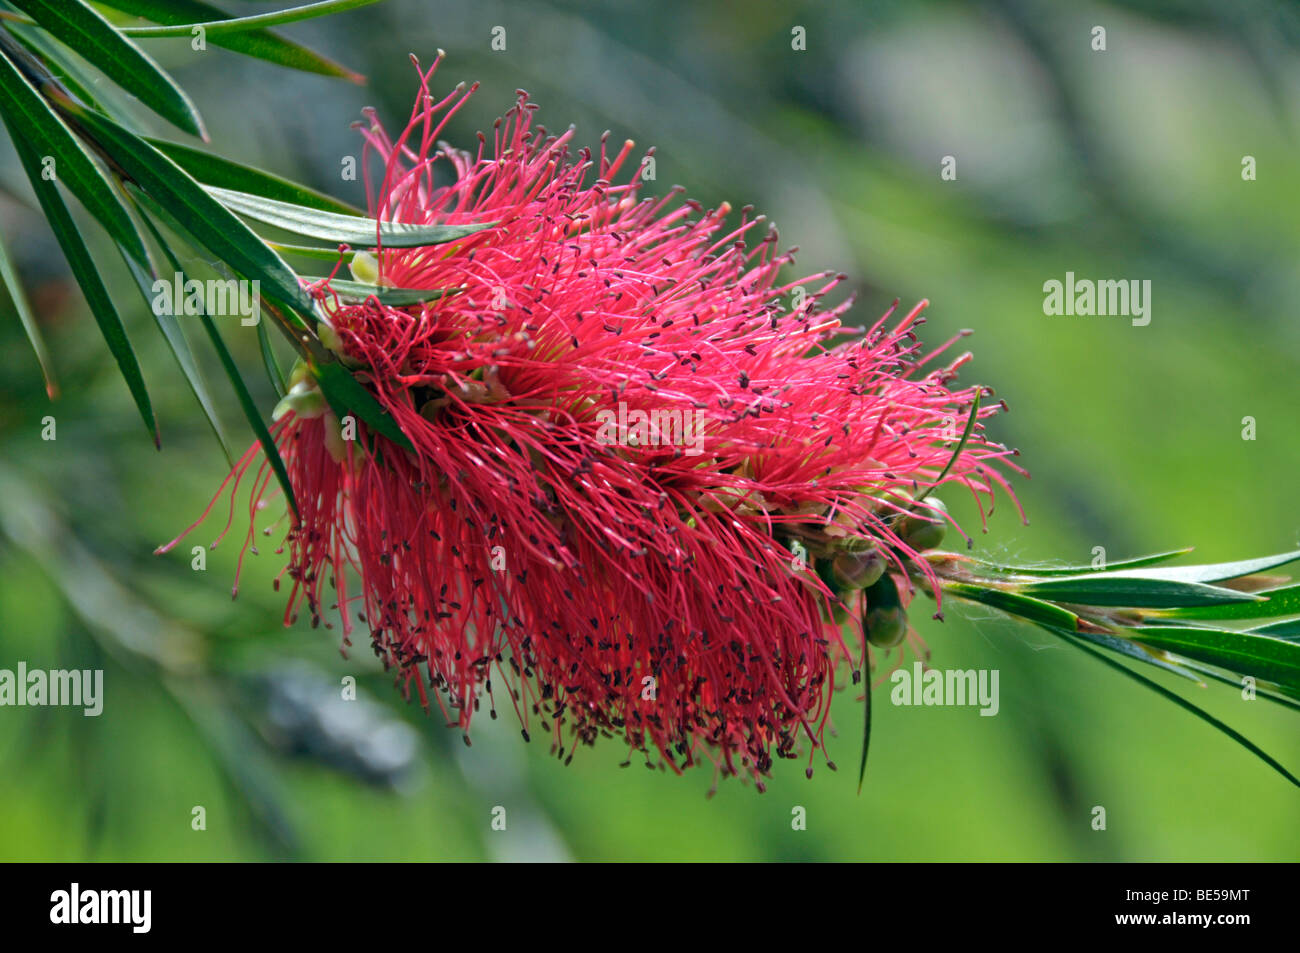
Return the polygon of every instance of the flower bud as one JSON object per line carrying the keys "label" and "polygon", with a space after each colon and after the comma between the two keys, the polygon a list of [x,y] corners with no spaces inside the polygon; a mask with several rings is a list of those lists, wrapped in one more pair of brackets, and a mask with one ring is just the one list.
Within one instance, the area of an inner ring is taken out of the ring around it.
{"label": "flower bud", "polygon": [[378,260],[371,252],[359,251],[354,254],[349,266],[351,274],[356,281],[363,283],[375,285],[378,281]]}
{"label": "flower bud", "polygon": [[323,321],[318,324],[316,331],[318,337],[321,343],[324,347],[337,354],[343,353],[343,344],[341,339],[335,330],[328,324]]}
{"label": "flower bud", "polygon": [[291,390],[300,384],[308,384],[315,387],[315,380],[312,374],[311,369],[306,362],[299,358],[295,362],[291,368],[288,376],[287,385]]}
{"label": "flower bud", "polygon": [[878,498],[880,504],[879,508],[886,517],[898,515],[902,511],[908,510],[914,504],[914,499],[910,493],[900,488],[894,488],[881,493]]}
{"label": "flower bud", "polygon": [[894,580],[886,574],[864,592],[867,605],[863,621],[868,642],[878,647],[887,648],[901,644],[907,633],[907,620]]}
{"label": "flower bud", "polygon": [[293,385],[287,394],[278,403],[272,412],[272,421],[278,421],[291,410],[299,419],[313,419],[319,417],[327,411],[327,404],[323,395],[313,382],[302,380]]}
{"label": "flower bud", "polygon": [[840,587],[852,589],[863,589],[874,585],[882,576],[886,567],[885,559],[878,550],[873,548],[854,552],[842,552],[836,555],[832,563],[833,578]]}
{"label": "flower bud", "polygon": [[947,507],[937,498],[932,496],[917,506],[923,508],[899,520],[895,530],[904,543],[919,552],[935,548],[941,544],[946,534],[946,521]]}

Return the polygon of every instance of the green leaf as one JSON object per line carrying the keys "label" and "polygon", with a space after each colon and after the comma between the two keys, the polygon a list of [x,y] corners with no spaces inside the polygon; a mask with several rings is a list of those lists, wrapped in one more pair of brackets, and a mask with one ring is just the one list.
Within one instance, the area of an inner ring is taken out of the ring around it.
{"label": "green leaf", "polygon": [[1075,634],[1053,628],[1055,633],[1112,668],[1158,693],[1217,729],[1258,757],[1293,784],[1300,788],[1300,781],[1275,759],[1237,731],[1190,702],[1155,681],[1109,657],[1075,638]]}
{"label": "green leaf", "polygon": [[267,244],[282,254],[318,260],[324,260],[336,262],[342,259],[344,263],[350,263],[357,253],[357,250],[350,250],[340,251],[336,248],[287,244],[267,239]]}
{"label": "green leaf", "polygon": [[[154,297],[153,284],[160,270],[154,267],[147,271],[127,255],[124,249],[118,246],[130,272],[156,321],[178,365],[216,438],[228,463],[234,465],[227,437],[221,424],[205,381],[196,364],[192,350],[175,316],[151,307]],[[161,237],[155,233],[155,238],[161,244]]]}
{"label": "green leaf", "polygon": [[236,213],[295,234],[362,247],[371,247],[377,244],[391,248],[408,248],[443,243],[460,239],[490,227],[492,223],[469,225],[417,225],[387,222],[382,223],[370,218],[332,213],[213,186],[209,191],[222,204]]}
{"label": "green leaf", "polygon": [[1148,664],[1156,666],[1199,683],[1200,679],[1179,664],[1158,656],[1148,649],[1112,633],[1095,631],[1095,627],[1086,629],[1081,626],[1079,616],[1064,607],[1009,591],[972,583],[957,582],[945,580],[942,584],[944,592],[969,601],[979,602],[1043,627],[1071,632],[1081,638]]}
{"label": "green leaf", "polygon": [[86,77],[73,67],[68,57],[61,54],[53,41],[48,39],[39,28],[25,26],[21,24],[7,24],[9,35],[19,43],[74,95],[84,103],[102,111],[106,111],[91,92]]}
{"label": "green leaf", "polygon": [[13,4],[28,14],[52,35],[75,50],[121,87],[134,95],[148,107],[178,127],[203,139],[207,138],[200,116],[187,95],[152,59],[83,0],[10,0]]}
{"label": "green leaf", "polygon": [[[237,399],[250,426],[253,430],[280,485],[293,518],[297,521],[299,513],[295,494],[281,455],[275,441],[261,417],[253,400],[235,363],[211,318],[204,312],[199,317],[236,395]],[[184,273],[175,254],[163,240],[156,226],[149,222],[153,235],[168,263],[184,283]]]}
{"label": "green leaf", "polygon": [[276,393],[278,399],[283,399],[286,393],[286,381],[274,354],[266,327],[265,322],[258,321],[257,328],[259,346],[267,374]]}
{"label": "green leaf", "polygon": [[1186,626],[1145,626],[1131,630],[1133,637],[1145,644],[1176,653],[1239,675],[1247,675],[1270,682],[1289,695],[1300,699],[1300,644],[1262,634]]}
{"label": "green leaf", "polygon": [[1232,579],[1265,571],[1300,559],[1300,550],[1259,558],[1233,562],[1180,567],[1169,567],[1131,571],[1127,575],[1172,581],[1207,583]]}
{"label": "green leaf", "polygon": [[34,170],[27,170],[33,189],[38,193],[54,189],[56,180],[62,182],[111,236],[139,262],[145,263],[146,256],[142,240],[111,182],[83,145],[35,89],[30,85],[16,66],[0,55],[0,116],[15,143],[21,138],[39,159]]}
{"label": "green leaf", "polygon": [[1037,576],[1071,576],[1094,572],[1115,571],[1148,566],[1164,562],[1192,552],[1192,547],[1107,563],[1106,569],[1098,570],[1088,565],[1046,566],[1042,567],[1020,566],[1007,566],[981,560],[975,560],[988,570],[1001,574]]}
{"label": "green leaf", "polygon": [[1146,614],[1158,618],[1210,620],[1239,620],[1294,615],[1300,615],[1300,583],[1257,593],[1264,601],[1259,601],[1229,605],[1182,606]]}
{"label": "green leaf", "polygon": [[88,68],[82,59],[35,24],[9,23],[6,27],[11,35],[23,45],[74,95],[83,103],[105,114],[118,116],[120,122],[136,131],[134,121],[131,117],[131,98],[119,88],[103,81],[101,77]]}
{"label": "green leaf", "polygon": [[[199,0],[106,0],[107,5],[126,13],[144,18],[158,24],[173,26],[205,22],[204,34],[210,37],[214,45],[283,66],[317,74],[347,79],[359,83],[365,81],[362,76],[309,49],[265,29],[254,28],[232,33],[212,32],[205,23],[236,20],[227,13]],[[193,29],[187,29],[186,36],[193,36]]]}
{"label": "green leaf", "polygon": [[944,581],[943,591],[967,600],[982,603],[1035,623],[1059,626],[1074,632],[1079,620],[1076,614],[1060,606],[1014,592],[968,583]]}
{"label": "green leaf", "polygon": [[314,301],[300,288],[296,275],[283,260],[240,220],[209,195],[203,187],[166,156],[113,121],[90,110],[79,110],[78,119],[100,143],[111,151],[115,159],[132,181],[157,202],[201,245],[245,278],[260,280],[263,294],[293,310],[308,314],[314,313]]}
{"label": "green leaf", "polygon": [[[363,217],[363,213],[347,203],[297,183],[190,146],[155,138],[145,139],[194,178],[205,185],[240,191],[253,195],[333,213]],[[331,252],[332,257],[337,258],[337,253]]]}
{"label": "green leaf", "polygon": [[40,185],[41,162],[30,141],[16,136],[13,143],[21,162],[36,188],[36,194],[46,218],[85,297],[92,313],[123,376],[133,399],[156,447],[161,447],[156,419],[140,368],[120,317],[103,283],[77,226],[53,183],[48,183],[46,188]]}
{"label": "green leaf", "polygon": [[[858,793],[861,794],[865,777],[872,723],[872,693],[871,672],[868,667],[864,666],[863,678],[865,686],[864,711],[864,725],[859,774]],[[863,606],[863,611],[866,612],[865,600]],[[865,633],[865,620],[863,624]]]}
{"label": "green leaf", "polygon": [[1300,637],[1300,619],[1293,619],[1268,624],[1252,628],[1247,631],[1288,639]]}
{"label": "green leaf", "polygon": [[1179,582],[1125,573],[1100,572],[1085,576],[1055,578],[1027,583],[1020,586],[1019,591],[1061,602],[1101,606],[1156,608],[1217,605],[1224,603],[1257,602],[1259,596],[1230,589],[1192,582]]}
{"label": "green leaf", "polygon": [[247,420],[254,431],[266,457],[281,487],[294,520],[298,520],[299,512],[295,494],[281,455],[275,441],[261,417],[233,359],[225,345],[213,321],[205,312],[198,316],[215,349]]}
{"label": "green leaf", "polygon": [[415,447],[393,419],[376,399],[347,369],[337,362],[314,364],[312,370],[324,395],[339,419],[350,413],[354,414],[372,430],[404,448],[413,451]]}
{"label": "green leaf", "polygon": [[16,313],[33,349],[45,383],[47,394],[51,399],[57,397],[59,389],[53,371],[48,351],[38,324],[30,309],[27,299],[12,263],[2,235],[0,238],[0,283],[7,289]]}
{"label": "green leaf", "polygon": [[[455,290],[395,288],[377,286],[361,282],[335,278],[329,279],[326,288],[332,291],[342,299],[353,301],[363,301],[372,296],[377,298],[383,304],[395,307],[408,306],[435,300],[453,292]],[[310,277],[306,281],[314,281]]]}
{"label": "green leaf", "polygon": [[381,0],[324,0],[318,2],[278,11],[201,23],[180,24],[154,27],[139,27],[123,28],[121,32],[128,35],[147,37],[189,36],[193,27],[202,26],[210,36],[220,36],[302,21],[316,17],[343,12],[377,3]]}
{"label": "green leaf", "polygon": [[1072,633],[1077,637],[1093,644],[1149,665],[1157,667],[1200,685],[1204,684],[1200,676],[1201,672],[1186,660],[1170,656],[1161,650],[1154,649],[1108,631],[1082,630]]}
{"label": "green leaf", "polygon": [[[1240,677],[1189,658],[1179,657],[1179,664],[1187,670],[1228,685],[1240,691],[1243,686]],[[1300,712],[1300,701],[1281,693],[1268,683],[1258,682],[1256,686],[1256,696],[1296,711]]]}
{"label": "green leaf", "polygon": [[974,429],[980,406],[982,391],[977,391],[974,398],[962,436],[944,468],[930,486],[925,489],[916,499],[918,503],[924,500],[930,492],[941,484],[965,448]]}

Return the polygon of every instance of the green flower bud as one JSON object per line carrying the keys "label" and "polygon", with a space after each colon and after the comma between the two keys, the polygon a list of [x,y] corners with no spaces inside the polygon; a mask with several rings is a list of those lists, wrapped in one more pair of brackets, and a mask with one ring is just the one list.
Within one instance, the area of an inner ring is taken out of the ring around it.
{"label": "green flower bud", "polygon": [[885,574],[864,593],[867,605],[863,621],[868,641],[877,647],[888,648],[900,644],[906,636],[908,627],[907,620],[896,586],[891,576]]}
{"label": "green flower bud", "polygon": [[867,636],[870,643],[881,648],[889,648],[899,645],[906,637],[908,625],[905,611],[900,607],[889,609],[876,609],[868,610],[867,619]]}
{"label": "green flower bud", "polygon": [[835,556],[832,562],[832,570],[835,581],[841,587],[852,589],[863,589],[874,585],[885,572],[886,560],[877,549],[872,548],[855,552],[842,552]]}
{"label": "green flower bud", "polygon": [[288,378],[288,387],[292,389],[300,384],[311,384],[314,388],[315,384],[311,370],[307,363],[298,357],[291,368]]}
{"label": "green flower bud", "polygon": [[343,354],[343,344],[341,339],[333,328],[321,320],[317,327],[317,335],[321,343],[324,347],[337,354]]}
{"label": "green flower bud", "polygon": [[272,420],[277,421],[287,413],[292,410],[299,419],[313,419],[321,416],[327,411],[327,404],[323,395],[313,382],[301,380],[292,386],[289,392],[277,404],[272,413]]}
{"label": "green flower bud", "polygon": [[878,495],[879,500],[885,505],[878,507],[887,518],[891,516],[898,516],[900,510],[906,511],[912,506],[914,499],[910,493],[900,488],[895,488]]}
{"label": "green flower bud", "polygon": [[947,528],[946,514],[948,509],[938,498],[931,496],[923,503],[917,505],[918,511],[899,520],[896,531],[905,544],[919,552],[935,548],[942,544]]}
{"label": "green flower bud", "polygon": [[349,265],[350,270],[354,279],[359,282],[374,285],[378,283],[378,260],[374,254],[364,251],[358,251],[354,255]]}

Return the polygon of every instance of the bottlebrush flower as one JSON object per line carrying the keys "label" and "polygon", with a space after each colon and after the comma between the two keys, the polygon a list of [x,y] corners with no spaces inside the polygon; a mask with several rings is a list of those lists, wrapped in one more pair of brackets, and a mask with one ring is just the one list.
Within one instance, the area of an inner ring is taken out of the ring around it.
{"label": "bottlebrush flower", "polygon": [[[903,637],[902,607],[913,595],[905,568],[950,520],[929,491],[939,482],[964,487],[989,510],[1010,451],[986,440],[978,418],[967,441],[956,445],[963,422],[996,412],[976,404],[979,389],[950,387],[969,353],[935,367],[943,347],[924,354],[915,333],[923,306],[850,335],[840,322],[851,301],[825,303],[844,275],[781,278],[792,257],[746,208],[732,224],[728,205],[709,211],[679,194],[643,199],[632,144],[572,152],[573,130],[552,137],[536,124],[525,94],[472,155],[438,143],[443,126],[473,91],[459,88],[436,103],[427,88],[437,63],[427,71],[408,126],[393,140],[371,114],[364,133],[366,166],[382,162],[382,184],[368,199],[375,218],[403,223],[495,224],[453,244],[358,253],[353,274],[380,286],[445,290],[437,300],[409,307],[343,302],[324,283],[313,288],[329,321],[321,336],[401,427],[413,453],[359,425],[352,441],[303,374],[272,427],[300,506],[287,535],[288,623],[304,605],[315,622],[337,605],[347,647],[358,601],[376,652],[428,706],[430,694],[465,734],[485,695],[494,718],[503,693],[529,734],[538,724],[567,762],[576,744],[612,734],[677,771],[707,758],[721,774],[766,775],[775,756],[821,749],[832,694],[869,663],[862,617],[875,615],[874,642],[891,645]],[[253,475],[245,551],[271,480],[265,461]],[[237,486],[262,456],[254,444],[228,478],[233,516]]]}

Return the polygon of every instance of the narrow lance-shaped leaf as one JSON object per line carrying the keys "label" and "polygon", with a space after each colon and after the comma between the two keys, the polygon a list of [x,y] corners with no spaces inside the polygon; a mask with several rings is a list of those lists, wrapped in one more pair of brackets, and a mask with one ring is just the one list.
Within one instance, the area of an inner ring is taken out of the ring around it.
{"label": "narrow lance-shaped leaf", "polygon": [[1143,614],[1148,617],[1155,618],[1208,620],[1242,620],[1293,615],[1300,615],[1300,583],[1257,593],[1262,601],[1256,601],[1225,605],[1205,605],[1199,606],[1185,605]]}
{"label": "narrow lance-shaped leaf", "polygon": [[222,204],[231,210],[252,219],[299,235],[357,246],[374,246],[377,240],[383,247],[406,248],[443,243],[460,239],[490,227],[492,223],[468,225],[418,225],[389,222],[381,223],[374,219],[332,213],[217,187],[208,190]]}
{"label": "narrow lance-shaped leaf", "polygon": [[1188,660],[1170,655],[1163,651],[1120,636],[1108,630],[1099,631],[1091,628],[1081,628],[1073,634],[1079,638],[1115,653],[1164,670],[1203,687],[1202,670],[1190,664]]}
{"label": "narrow lance-shaped leaf", "polygon": [[136,121],[131,114],[131,97],[118,87],[103,81],[101,77],[90,70],[71,50],[60,44],[38,25],[11,22],[6,27],[12,36],[25,47],[81,102],[105,114],[117,116],[119,122],[138,132]]}
{"label": "narrow lance-shaped leaf", "polygon": [[1079,619],[1075,613],[1049,602],[1010,591],[957,582],[944,582],[943,591],[967,600],[977,602],[994,607],[1032,622],[1059,626],[1072,631],[1077,628]]}
{"label": "narrow lance-shaped leaf", "polygon": [[263,28],[253,28],[237,32],[211,32],[208,26],[211,22],[232,21],[236,19],[218,8],[198,0],[107,0],[107,5],[123,12],[169,26],[184,25],[188,31],[185,35],[195,36],[192,24],[203,23],[201,34],[211,39],[213,45],[297,70],[346,79],[358,83],[365,81],[362,76],[307,48]]}
{"label": "narrow lance-shaped leaf", "polygon": [[1128,571],[1127,575],[1175,581],[1209,583],[1227,580],[1262,572],[1300,559],[1300,550],[1260,558],[1231,562],[1181,567],[1166,567]]}
{"label": "narrow lance-shaped leaf", "polygon": [[203,23],[178,24],[165,26],[124,28],[122,32],[134,36],[151,37],[188,36],[194,27],[202,25],[210,35],[223,35],[263,29],[268,27],[298,22],[316,17],[343,12],[377,3],[381,0],[321,0],[321,1],[283,10]]}
{"label": "narrow lance-shaped leaf", "polygon": [[343,263],[350,264],[358,251],[352,249],[341,251],[337,248],[297,245],[267,240],[267,244],[277,251],[286,255],[318,260],[337,262],[341,259]]}
{"label": "narrow lance-shaped leaf", "polygon": [[156,201],[197,241],[238,273],[261,282],[263,294],[298,312],[312,315],[315,303],[300,287],[295,274],[284,261],[241,221],[207,193],[204,188],[173,162],[146,142],[107,118],[89,110],[79,110],[76,118],[94,138],[112,154],[127,176]]}
{"label": "narrow lance-shaped leaf", "polygon": [[1157,666],[1181,677],[1200,683],[1200,679],[1186,668],[1157,650],[1148,648],[1095,625],[1085,625],[1077,614],[1062,606],[1015,592],[969,583],[944,580],[941,585],[945,594],[990,606],[1029,622],[1045,627],[1071,632],[1088,641],[1147,664]]}
{"label": "narrow lance-shaped leaf", "polygon": [[58,386],[52,368],[48,351],[38,324],[30,309],[28,302],[2,236],[0,236],[0,282],[7,290],[16,313],[32,346],[44,380],[48,396],[54,399],[58,394]]}
{"label": "narrow lance-shaped leaf", "polygon": [[156,321],[179,367],[220,445],[227,462],[234,465],[227,436],[222,426],[205,381],[195,361],[193,352],[176,317],[152,306],[154,294],[154,283],[158,276],[158,268],[147,271],[127,255],[119,246],[127,267]]}
{"label": "narrow lance-shaped leaf", "polygon": [[1133,630],[1133,637],[1146,644],[1167,650],[1240,675],[1247,675],[1270,682],[1292,697],[1300,698],[1300,644],[1262,634],[1186,626],[1144,626]]}
{"label": "narrow lance-shaped leaf", "polygon": [[11,23],[5,26],[10,36],[20,44],[73,95],[86,104],[101,111],[106,111],[90,88],[83,75],[73,68],[69,57],[61,55],[58,49],[39,27]]}
{"label": "narrow lance-shaped leaf", "polygon": [[156,446],[161,447],[155,416],[138,362],[116,308],[81,237],[80,231],[59,194],[55,183],[40,181],[40,158],[27,140],[15,137],[14,146],[27,173],[36,188],[36,194],[46,218],[83,293],[109,348],[115,359],[142,418]]}
{"label": "narrow lance-shaped leaf", "polygon": [[1300,637],[1300,619],[1295,619],[1271,623],[1252,628],[1248,631],[1271,635],[1275,637],[1290,639]]}
{"label": "narrow lance-shaped leaf", "polygon": [[1170,581],[1122,573],[1100,573],[1087,576],[1053,578],[1022,584],[1018,591],[1056,601],[1101,606],[1142,607],[1206,606],[1230,603],[1258,601],[1258,596],[1230,589],[1198,583]]}
{"label": "narrow lance-shaped leaf", "polygon": [[1236,730],[1175,693],[1139,672],[1133,670],[1078,640],[1074,634],[1060,629],[1053,632],[1112,668],[1122,673],[1195,715],[1232,739],[1262,760],[1294,785],[1300,788],[1300,781],[1280,763]]}
{"label": "narrow lance-shaped leaf", "polygon": [[201,149],[156,138],[146,138],[148,142],[197,180],[205,185],[238,191],[291,204],[344,215],[363,217],[362,211],[343,201],[279,176],[212,154]]}
{"label": "narrow lance-shaped leaf", "polygon": [[[256,408],[242,378],[215,326],[207,315],[203,313],[201,320],[211,340],[247,420],[257,437],[281,487],[293,515],[297,516],[297,503],[287,472],[277,446]],[[176,277],[183,284],[186,280],[178,258],[153,221],[146,215],[142,218],[156,245],[165,257]],[[258,331],[264,346],[269,347],[265,339],[264,323],[258,321]],[[215,414],[213,420],[224,448],[226,438],[220,433]],[[276,390],[282,393],[282,381]]]}
{"label": "narrow lance-shaped leaf", "polygon": [[286,393],[286,380],[273,351],[270,339],[264,322],[258,321],[257,328],[259,346],[268,377],[276,393],[278,399],[282,399]]}
{"label": "narrow lance-shaped leaf", "polygon": [[325,287],[342,299],[349,301],[363,301],[370,297],[375,297],[383,304],[395,307],[403,307],[432,301],[454,292],[454,290],[428,289],[394,288],[373,285],[361,282],[335,278],[329,279]]}
{"label": "narrow lance-shaped leaf", "polygon": [[[142,264],[146,261],[143,243],[125,207],[119,199],[108,177],[86,149],[10,59],[0,55],[0,116],[14,141],[22,139],[40,159],[35,174],[29,173],[34,191],[53,188],[56,180],[62,182],[111,236]],[[9,48],[0,32],[0,51],[9,52]]]}
{"label": "narrow lance-shaped leaf", "polygon": [[917,498],[916,502],[921,502],[937,487],[941,484],[965,448],[973,432],[977,419],[981,401],[982,391],[977,390],[961,437],[947,463],[936,479]]}
{"label": "narrow lance-shaped leaf", "polygon": [[146,54],[133,42],[118,31],[102,16],[82,0],[10,0],[13,4],[27,13],[52,35],[77,51],[121,87],[134,95],[145,105],[184,131],[205,139],[206,133],[197,110],[185,92]]}
{"label": "narrow lance-shaped leaf", "polygon": [[1089,565],[1041,566],[1043,567],[1003,565],[980,560],[974,560],[987,571],[1008,575],[1047,576],[1072,576],[1092,572],[1125,570],[1149,566],[1165,562],[1192,552],[1192,547],[1122,560],[1110,562],[1101,570]]}
{"label": "narrow lance-shaped leaf", "polygon": [[[1184,656],[1179,656],[1180,665],[1195,673],[1230,686],[1239,691],[1243,688],[1242,677]],[[1256,681],[1256,696],[1300,713],[1300,699],[1296,699],[1283,694],[1270,683]]]}
{"label": "narrow lance-shaped leaf", "polygon": [[[864,665],[863,677],[865,694],[864,701],[864,721],[862,745],[860,759],[858,786],[858,793],[861,794],[865,777],[865,771],[868,760],[869,746],[872,724],[872,682],[870,668]],[[867,612],[864,599],[862,611]]]}
{"label": "narrow lance-shaped leaf", "polygon": [[[261,416],[225,343],[211,318],[204,311],[199,317],[236,395],[238,401],[250,426],[253,430],[276,477],[295,521],[299,513],[295,494],[278,447]],[[184,273],[173,251],[161,240],[156,227],[150,223],[153,232],[168,263],[184,282]]]}
{"label": "narrow lance-shaped leaf", "polygon": [[254,431],[266,457],[281,487],[295,522],[298,518],[299,512],[295,494],[281,455],[246,386],[235,363],[211,318],[204,312],[199,316],[228,377],[247,420]]}
{"label": "narrow lance-shaped leaf", "polygon": [[372,430],[408,450],[414,449],[409,439],[373,395],[345,368],[337,362],[314,364],[312,370],[324,395],[337,416],[341,418],[348,413],[353,413],[368,425]]}

